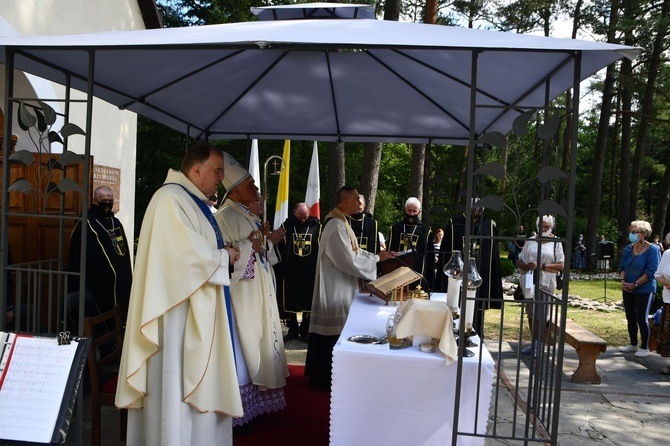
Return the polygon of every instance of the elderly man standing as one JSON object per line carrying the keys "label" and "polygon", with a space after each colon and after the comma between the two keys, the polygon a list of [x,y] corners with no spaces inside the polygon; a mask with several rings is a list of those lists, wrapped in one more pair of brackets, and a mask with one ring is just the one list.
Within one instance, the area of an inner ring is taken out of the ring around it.
{"label": "elderly man standing", "polygon": [[[231,281],[231,296],[241,353],[237,355],[238,365],[238,376],[244,407],[244,417],[234,421],[234,426],[243,426],[257,416],[284,408],[286,404],[283,389],[289,374],[282,335],[281,322],[277,305],[274,274],[267,254],[273,251],[272,246],[267,251],[263,245],[262,230],[259,217],[249,209],[260,201],[259,191],[250,173],[228,154],[224,152],[226,174],[223,183],[227,191],[227,198],[215,216],[224,235],[232,240],[240,248],[240,259],[236,262]],[[285,232],[282,228],[268,235],[269,243],[276,244]]]}
{"label": "elderly man standing", "polygon": [[390,251],[412,251],[412,269],[424,277],[425,281],[419,282],[426,291],[433,290],[433,282],[435,259],[433,240],[431,228],[423,223],[419,218],[421,211],[421,202],[415,197],[411,197],[406,200],[404,208],[404,216],[403,220],[393,225],[391,229],[391,233],[388,244]]}
{"label": "elderly man standing", "polygon": [[[295,205],[293,214],[282,225],[286,231],[285,236],[280,242],[278,247],[281,255],[281,263],[277,266],[281,273],[281,279],[278,292],[283,311],[289,315],[288,332],[284,340],[288,341],[300,337],[302,341],[308,342],[308,337],[310,318],[309,314],[311,310],[321,227],[320,221],[316,217],[308,215],[310,210],[307,204],[303,202]],[[302,319],[298,325],[297,313],[302,312]]]}
{"label": "elderly man standing", "polygon": [[202,141],[187,149],[179,171],[170,170],[164,184],[154,195],[146,211],[140,235],[116,397],[116,407],[129,409],[127,445],[232,445],[232,417],[242,416],[242,404],[236,375],[228,288],[229,282],[229,265],[239,257],[239,251],[229,243],[225,243],[218,226],[206,204],[207,197],[215,193],[223,177],[223,156],[220,150]]}
{"label": "elderly man standing", "polygon": [[358,278],[373,280],[377,277],[377,263],[391,258],[393,254],[385,250],[377,255],[359,248],[357,240],[348,221],[349,216],[358,211],[358,193],[355,188],[344,186],[337,192],[337,205],[326,217],[321,237],[311,314],[310,335],[306,361],[305,375],[310,376],[310,386],[330,390],[331,384],[332,350],[339,337],[346,321],[351,304],[358,286]]}

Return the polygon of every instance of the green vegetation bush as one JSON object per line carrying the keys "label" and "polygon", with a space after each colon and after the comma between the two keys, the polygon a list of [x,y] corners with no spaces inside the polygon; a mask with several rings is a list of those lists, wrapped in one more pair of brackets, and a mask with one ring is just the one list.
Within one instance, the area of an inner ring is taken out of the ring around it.
{"label": "green vegetation bush", "polygon": [[513,275],[516,269],[513,263],[510,259],[505,258],[501,258],[500,261],[500,266],[501,276],[504,277]]}

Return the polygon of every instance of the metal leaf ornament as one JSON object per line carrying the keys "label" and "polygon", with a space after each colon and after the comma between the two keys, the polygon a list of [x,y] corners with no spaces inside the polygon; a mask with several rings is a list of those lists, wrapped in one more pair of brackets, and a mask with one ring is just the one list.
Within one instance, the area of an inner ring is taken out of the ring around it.
{"label": "metal leaf ornament", "polygon": [[51,181],[51,182],[48,183],[46,190],[46,194],[47,196],[52,193],[61,193],[60,189],[59,189],[57,184]]}
{"label": "metal leaf ornament", "polygon": [[80,127],[75,124],[71,123],[65,123],[61,129],[60,133],[64,139],[72,135],[76,134],[85,135],[85,133]]}
{"label": "metal leaf ornament", "polygon": [[22,130],[27,131],[32,127],[34,127],[37,122],[37,118],[29,111],[24,102],[20,102],[19,109],[18,120],[19,126]]}
{"label": "metal leaf ornament", "polygon": [[567,213],[565,210],[565,208],[554,201],[550,200],[545,200],[540,203],[537,208],[539,215],[554,215],[558,216],[567,217]]}
{"label": "metal leaf ornament", "polygon": [[476,202],[477,207],[485,208],[490,209],[494,211],[501,211],[504,205],[503,200],[500,196],[492,195],[487,195]]}
{"label": "metal leaf ornament", "polygon": [[541,184],[545,184],[555,179],[567,179],[568,177],[567,173],[559,168],[554,166],[544,166],[538,171],[537,177]]}
{"label": "metal leaf ornament", "polygon": [[515,134],[520,137],[524,136],[527,132],[528,128],[528,124],[533,117],[536,113],[535,109],[523,113],[516,118],[513,123],[512,129]]}
{"label": "metal leaf ornament", "polygon": [[33,190],[32,184],[27,180],[23,178],[18,178],[9,186],[8,191],[11,192],[20,192],[27,195]]}
{"label": "metal leaf ornament", "polygon": [[497,147],[501,148],[506,146],[507,142],[506,137],[502,133],[498,132],[492,132],[481,136],[477,139],[476,144],[488,144]]}
{"label": "metal leaf ornament", "polygon": [[25,150],[19,150],[9,156],[10,163],[19,163],[28,166],[32,165],[34,161],[34,156],[31,151]]}
{"label": "metal leaf ornament", "polygon": [[480,174],[493,176],[498,179],[503,179],[505,176],[505,171],[504,167],[501,163],[497,162],[493,162],[482,165],[474,171],[475,176]]}
{"label": "metal leaf ornament", "polygon": [[68,178],[62,178],[58,183],[57,188],[63,193],[69,191],[74,191],[83,192],[82,188],[74,181],[72,179]]}
{"label": "metal leaf ornament", "polygon": [[57,131],[50,131],[48,136],[49,142],[50,144],[56,142],[61,143],[59,144],[64,144],[63,141]]}
{"label": "metal leaf ornament", "polygon": [[51,106],[44,102],[38,101],[42,111],[45,123],[50,126],[54,124],[57,118],[57,115],[55,111]]}
{"label": "metal leaf ornament", "polygon": [[49,159],[46,164],[46,167],[51,171],[54,169],[63,169],[63,167],[56,158],[49,158]]}
{"label": "metal leaf ornament", "polygon": [[74,152],[70,151],[65,151],[59,156],[59,161],[62,166],[66,166],[70,164],[76,163],[80,164],[84,162],[84,158],[80,155]]}
{"label": "metal leaf ornament", "polygon": [[44,115],[39,109],[35,109],[35,113],[37,121],[37,128],[40,133],[44,132],[47,128],[46,119],[45,121]]}
{"label": "metal leaf ornament", "polygon": [[553,138],[556,134],[559,128],[562,118],[563,117],[558,117],[547,120],[543,125],[541,125],[538,129],[537,133],[540,138],[544,140],[549,140]]}

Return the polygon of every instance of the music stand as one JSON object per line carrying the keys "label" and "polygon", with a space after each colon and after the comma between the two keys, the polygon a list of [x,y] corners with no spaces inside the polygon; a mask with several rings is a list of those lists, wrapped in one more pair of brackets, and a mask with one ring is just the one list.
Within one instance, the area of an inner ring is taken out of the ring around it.
{"label": "music stand", "polygon": [[596,247],[596,254],[598,261],[598,265],[599,269],[603,272],[603,276],[604,292],[602,299],[603,303],[607,303],[607,275],[609,271],[610,263],[610,259],[613,258],[614,252],[614,246],[613,242],[606,241],[599,243]]}

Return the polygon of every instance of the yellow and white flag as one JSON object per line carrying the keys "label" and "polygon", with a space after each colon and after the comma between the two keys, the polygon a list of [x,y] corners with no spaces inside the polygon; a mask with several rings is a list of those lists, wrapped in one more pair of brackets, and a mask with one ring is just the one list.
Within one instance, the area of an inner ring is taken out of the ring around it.
{"label": "yellow and white flag", "polygon": [[282,223],[288,218],[289,212],[289,205],[288,201],[289,191],[290,151],[290,140],[286,140],[284,145],[283,158],[284,162],[282,171],[280,175],[274,219],[273,229],[279,228]]}

